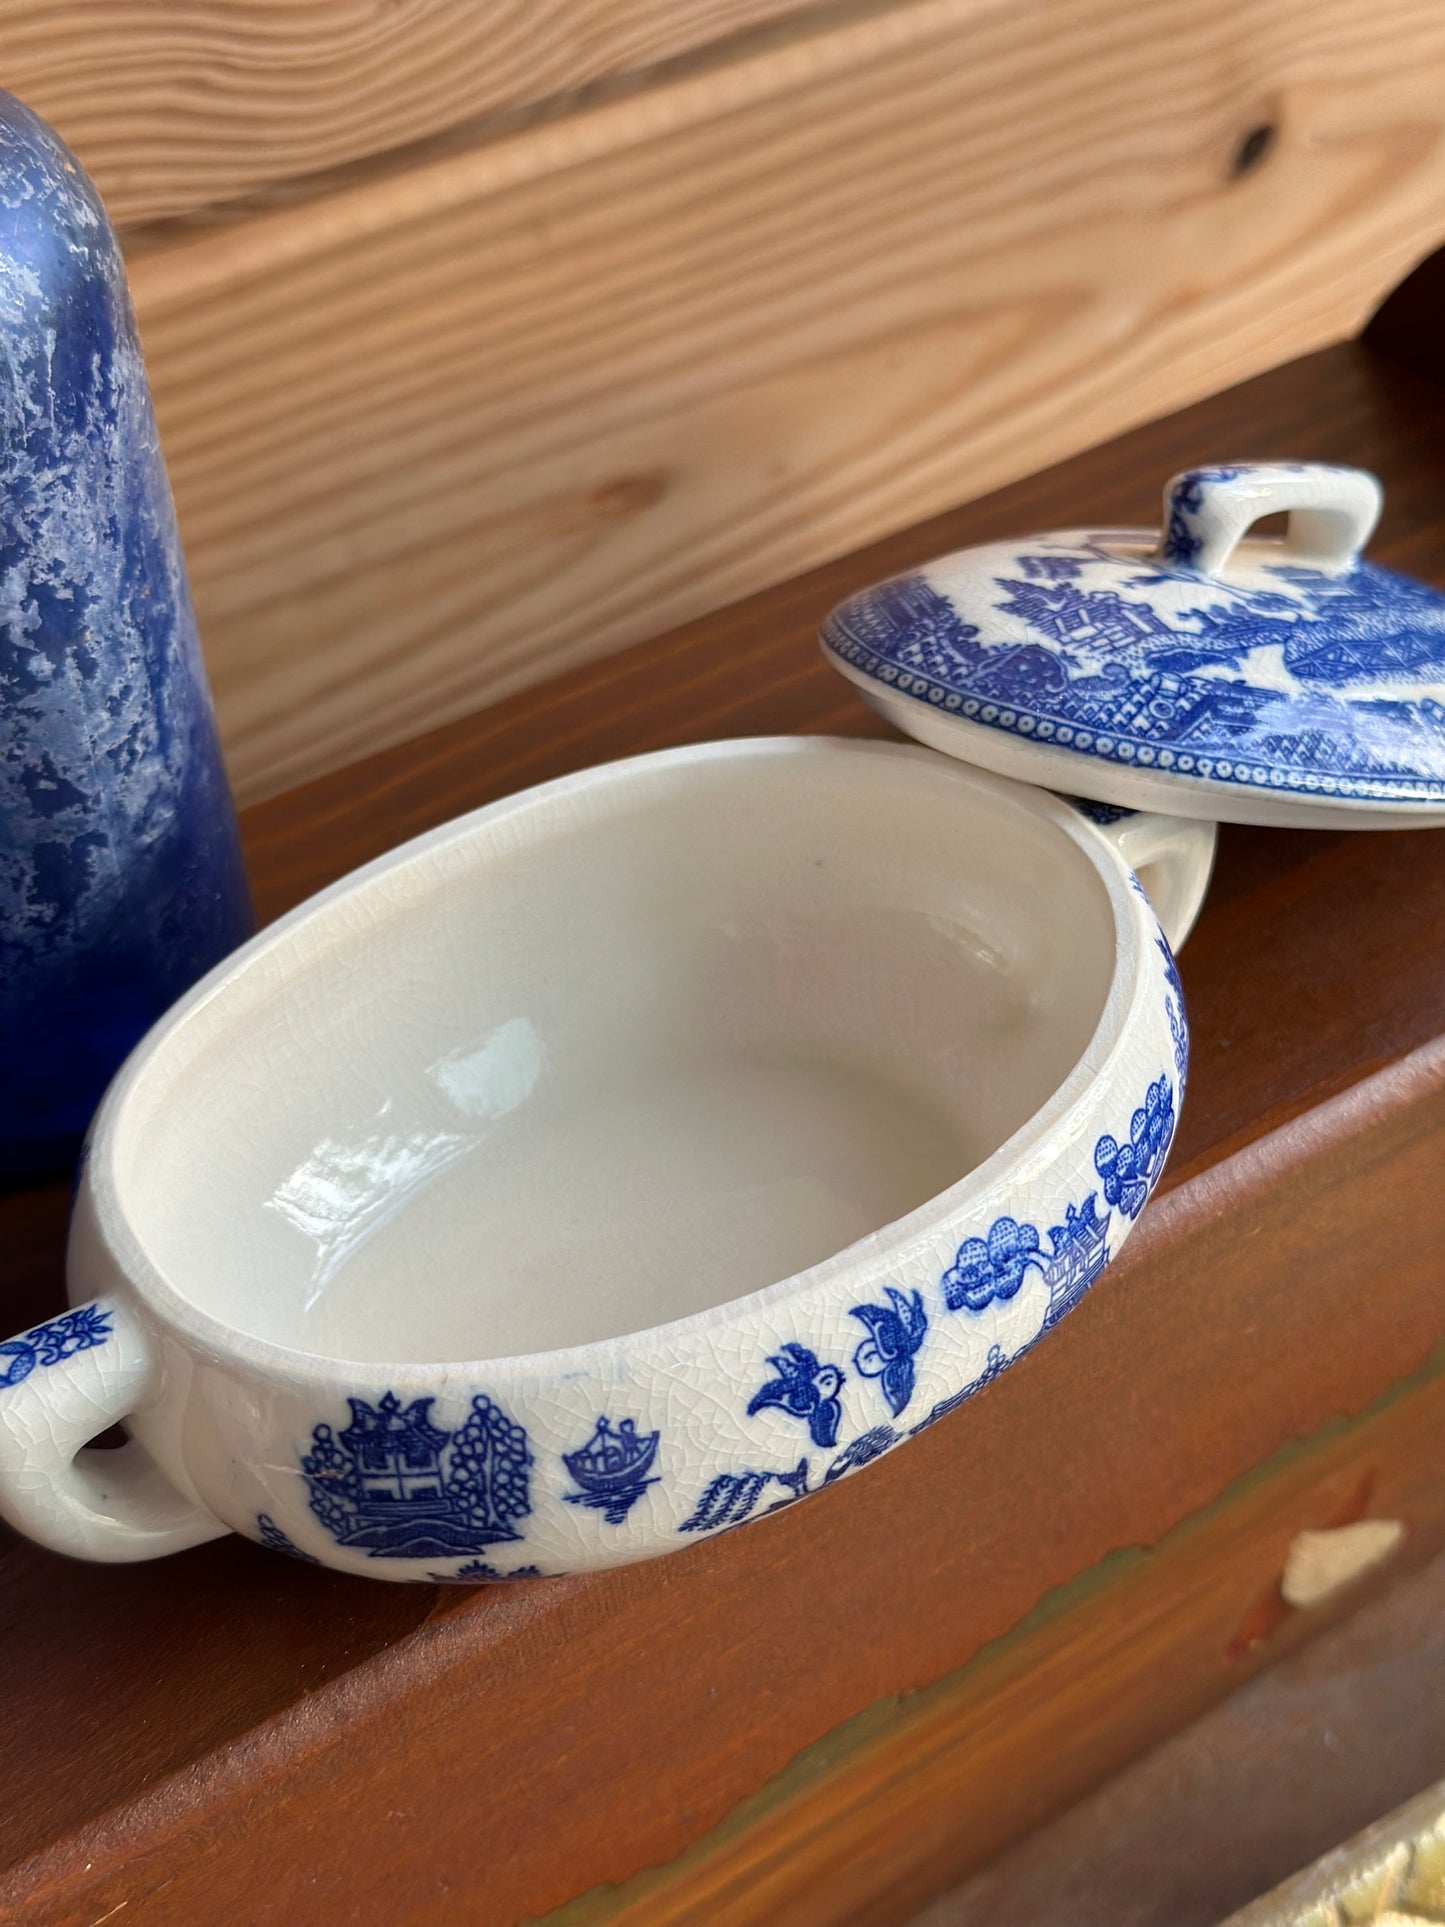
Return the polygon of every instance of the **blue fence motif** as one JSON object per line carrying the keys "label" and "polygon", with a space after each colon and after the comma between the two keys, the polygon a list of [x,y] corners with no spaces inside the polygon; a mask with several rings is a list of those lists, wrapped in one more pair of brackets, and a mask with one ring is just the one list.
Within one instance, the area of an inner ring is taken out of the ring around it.
{"label": "blue fence motif", "polygon": [[[996,1342],[989,1347],[984,1367],[978,1375],[959,1391],[935,1403],[928,1415],[911,1428],[909,1436],[915,1436],[961,1406],[1001,1374],[1007,1365],[1013,1362],[1013,1357],[1006,1356],[1000,1344]],[[1026,1344],[1015,1356],[1022,1356],[1031,1346]]]}
{"label": "blue fence motif", "polygon": [[902,1435],[890,1425],[879,1425],[859,1435],[832,1460],[824,1475],[823,1484],[831,1483],[879,1457],[897,1443]]}

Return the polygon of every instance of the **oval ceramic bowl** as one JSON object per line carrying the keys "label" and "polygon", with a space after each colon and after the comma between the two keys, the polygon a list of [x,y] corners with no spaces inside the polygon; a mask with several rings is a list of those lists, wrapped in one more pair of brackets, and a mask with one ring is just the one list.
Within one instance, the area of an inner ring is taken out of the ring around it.
{"label": "oval ceramic bowl", "polygon": [[[390,1580],[487,1579],[602,1567],[674,1549],[817,1492],[934,1422],[1029,1349],[1085,1291],[1126,1237],[1162,1167],[1180,1104],[1187,1048],[1177,977],[1154,911],[1107,834],[1056,798],[909,746],[796,739],[712,744],[595,769],[486,808],[403,847],[284,918],[209,976],[144,1041],[102,1104],[77,1198],[69,1267],[74,1310],[0,1348],[0,1506],[17,1527],[57,1549],[99,1559],[147,1558],[233,1529],[307,1560]],[[1184,920],[1203,893],[1213,828],[1167,828],[1154,857]],[[81,1448],[121,1416],[134,1436],[118,1453]]]}

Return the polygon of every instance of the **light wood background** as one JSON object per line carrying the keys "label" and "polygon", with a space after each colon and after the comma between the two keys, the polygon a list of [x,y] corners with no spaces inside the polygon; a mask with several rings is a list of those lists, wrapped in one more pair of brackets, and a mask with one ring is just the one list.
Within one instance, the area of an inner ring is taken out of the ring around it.
{"label": "light wood background", "polygon": [[[1379,298],[1445,235],[1445,9],[1418,0],[901,0],[885,7],[806,7],[801,0],[498,0],[383,6],[352,1],[11,0],[0,11],[0,74],[69,136],[126,220],[135,293],[226,743],[238,791],[251,800],[719,605],[1359,328]],[[1257,165],[1240,172],[1241,146],[1255,127],[1275,130]]]}

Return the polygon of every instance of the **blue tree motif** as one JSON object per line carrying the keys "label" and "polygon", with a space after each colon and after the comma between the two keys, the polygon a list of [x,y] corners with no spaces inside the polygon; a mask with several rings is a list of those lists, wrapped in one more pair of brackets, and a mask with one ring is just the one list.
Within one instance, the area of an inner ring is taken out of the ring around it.
{"label": "blue tree motif", "polygon": [[99,1347],[113,1334],[108,1312],[93,1303],[71,1309],[17,1337],[0,1343],[0,1390],[20,1383],[36,1369],[62,1363],[81,1351]]}
{"label": "blue tree motif", "polygon": [[751,1399],[746,1410],[750,1417],[767,1408],[778,1408],[807,1421],[814,1444],[828,1448],[835,1443],[841,1418],[840,1396],[845,1374],[836,1366],[821,1364],[816,1355],[804,1345],[789,1341],[767,1360],[778,1376],[764,1384]]}
{"label": "blue tree motif", "polygon": [[770,1482],[782,1485],[786,1495],[766,1506],[769,1513],[785,1508],[809,1492],[809,1460],[803,1457],[792,1471],[769,1473],[752,1469],[718,1475],[709,1484],[691,1514],[677,1529],[681,1532],[710,1531],[741,1523],[751,1517]]}
{"label": "blue tree motif", "polygon": [[531,1512],[528,1471],[532,1463],[524,1430],[483,1394],[473,1396],[471,1413],[454,1437],[447,1490],[478,1545],[521,1537],[513,1525]]}
{"label": "blue tree motif", "polygon": [[751,1515],[771,1475],[753,1470],[737,1473],[720,1474],[711,1481],[692,1513],[677,1529],[682,1532],[709,1531],[741,1522]]}
{"label": "blue tree motif", "polygon": [[1132,1219],[1138,1216],[1162,1166],[1172,1137],[1175,1119],[1174,1100],[1167,1073],[1149,1085],[1143,1106],[1132,1114],[1129,1141],[1122,1144],[1106,1133],[1096,1143],[1094,1158],[1107,1202]]}
{"label": "blue tree motif", "polygon": [[[890,1412],[897,1417],[911,1398],[915,1385],[915,1358],[929,1326],[920,1292],[914,1290],[909,1298],[891,1285],[885,1288],[889,1306],[866,1304],[853,1307],[850,1314],[866,1326],[870,1335],[859,1344],[853,1355],[854,1368],[864,1377],[877,1379]],[[819,1440],[819,1444],[830,1444],[832,1440]]]}
{"label": "blue tree motif", "polygon": [[858,1436],[831,1462],[824,1476],[823,1484],[830,1483],[879,1457],[898,1441],[901,1435],[890,1425],[880,1425]]}
{"label": "blue tree motif", "polygon": [[1043,1270],[1044,1262],[1038,1228],[1031,1224],[1021,1224],[1007,1215],[995,1220],[985,1239],[971,1238],[960,1244],[953,1264],[941,1279],[945,1303],[950,1310],[982,1311],[992,1302],[1010,1300],[1016,1295],[1030,1266]]}

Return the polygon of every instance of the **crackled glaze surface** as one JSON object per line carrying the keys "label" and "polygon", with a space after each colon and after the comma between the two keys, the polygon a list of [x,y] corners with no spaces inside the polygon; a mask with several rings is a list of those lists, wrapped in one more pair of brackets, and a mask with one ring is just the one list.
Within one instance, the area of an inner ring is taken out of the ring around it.
{"label": "crackled glaze surface", "polygon": [[[1169,486],[1164,534],[1138,529],[1067,531],[967,550],[859,593],[834,612],[824,629],[824,649],[901,727],[966,759],[988,761],[987,737],[995,732],[1036,763],[1036,780],[1156,808],[1217,810],[1223,818],[1290,821],[1290,806],[1340,811],[1368,804],[1438,816],[1445,808],[1445,598],[1427,585],[1358,559],[1353,543],[1372,527],[1379,492],[1371,477],[1317,465],[1274,464],[1191,470]],[[1244,539],[1253,517],[1292,504],[1305,530],[1338,528],[1339,542]],[[953,739],[914,725],[909,713],[921,704],[955,727]]]}
{"label": "crackled glaze surface", "polygon": [[64,146],[26,109],[0,93],[0,587],[0,1180],[68,1161],[106,1082],[132,1045],[174,998],[251,929],[249,907],[138,340],[118,249],[94,190]]}
{"label": "crackled glaze surface", "polygon": [[[908,746],[790,739],[705,746],[596,770],[482,811],[393,854],[273,927],[187,1000],[136,1056],[102,1109],[73,1224],[71,1292],[96,1299],[97,1347],[0,1390],[0,1503],[21,1528],[94,1557],[133,1557],[127,1507],[74,1504],[66,1468],[35,1476],[48,1428],[70,1438],[69,1370],[84,1371],[88,1417],[133,1399],[132,1431],[185,1509],[176,1544],[231,1527],[294,1556],[388,1579],[485,1581],[611,1565],[679,1548],[822,1491],[956,1408],[1041,1339],[1099,1278],[1157,1183],[1182,1102],[1188,1043],[1173,960],[1150,905],[1108,838],[1065,804]],[[1211,834],[1188,825],[1171,861],[1207,867]],[[110,1351],[134,1362],[99,1393]]]}

